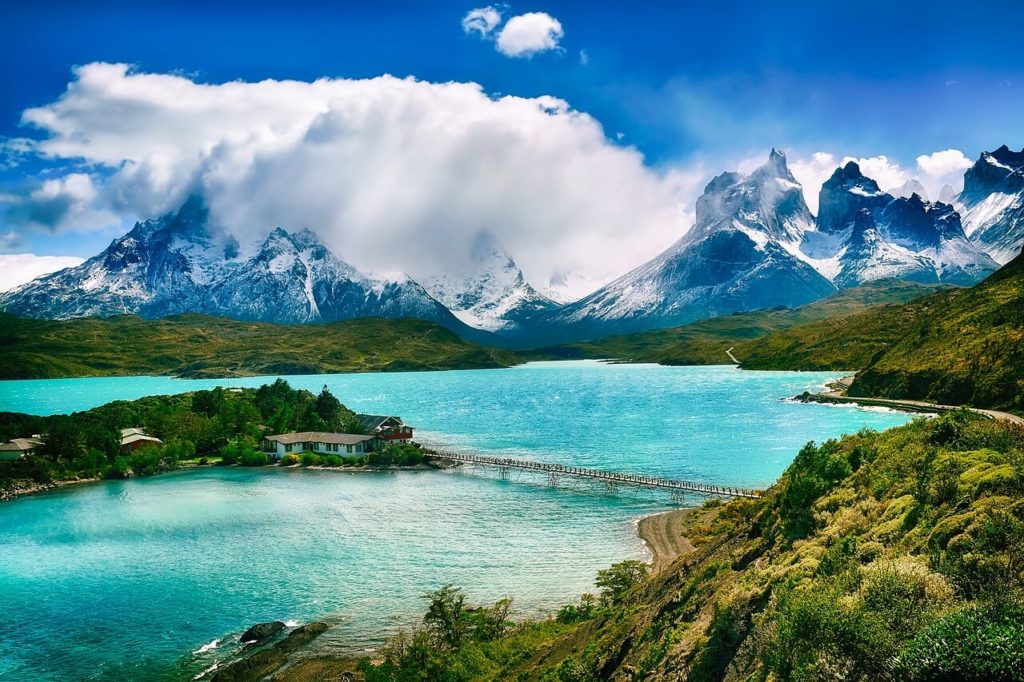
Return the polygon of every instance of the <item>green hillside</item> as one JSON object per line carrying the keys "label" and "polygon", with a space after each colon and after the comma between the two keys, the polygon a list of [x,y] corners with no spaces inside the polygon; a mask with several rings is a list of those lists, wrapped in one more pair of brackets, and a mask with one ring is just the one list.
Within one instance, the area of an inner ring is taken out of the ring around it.
{"label": "green hillside", "polygon": [[1024,257],[1019,256],[983,282],[971,288],[941,292],[901,305],[894,305],[792,328],[737,346],[734,353],[746,369],[832,369],[859,370],[850,395],[931,400],[946,403],[1024,411]]}
{"label": "green hillside", "polygon": [[133,316],[50,321],[0,316],[0,379],[152,374],[194,378],[253,375],[507,367],[522,361],[512,353],[472,343],[433,323],[417,320],[362,319],[321,325],[281,325],[245,322],[190,314],[149,321]]}
{"label": "green hillside", "polygon": [[709,319],[674,328],[617,336],[589,342],[562,345],[538,350],[536,354],[550,357],[614,359],[629,362],[650,362],[673,365],[724,364],[730,362],[725,351],[740,342],[763,337],[773,332],[818,320],[847,315],[888,303],[902,303],[936,291],[946,289],[945,285],[928,285],[896,280],[886,280],[842,291],[831,297],[795,309],[784,308],[741,313]]}
{"label": "green hillside", "polygon": [[[599,596],[563,607],[554,618],[515,626],[506,622],[507,604],[474,610],[451,588],[433,593],[421,629],[395,636],[378,659],[358,665],[366,680],[534,680],[586,682],[601,680],[1020,680],[1024,670],[1024,432],[962,411],[882,432],[866,432],[802,449],[780,480],[760,499],[708,504],[688,512],[682,527],[695,548],[658,574],[645,579],[643,564],[626,561],[598,575]],[[296,669],[273,679],[319,680]]]}

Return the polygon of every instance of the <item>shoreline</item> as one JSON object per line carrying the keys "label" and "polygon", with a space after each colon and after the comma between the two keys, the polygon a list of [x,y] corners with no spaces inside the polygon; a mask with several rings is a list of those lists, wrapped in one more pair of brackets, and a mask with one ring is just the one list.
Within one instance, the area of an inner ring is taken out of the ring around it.
{"label": "shoreline", "polygon": [[156,478],[187,471],[203,469],[230,469],[234,468],[258,470],[305,471],[321,471],[356,474],[402,472],[403,471],[443,471],[447,468],[426,464],[420,464],[412,466],[386,466],[378,467],[368,466],[328,467],[320,465],[306,466],[299,464],[286,466],[276,465],[268,465],[260,467],[244,467],[237,465],[224,466],[215,464],[205,465],[192,465],[179,466],[179,467],[147,476],[136,476],[118,479],[107,479],[95,477],[61,480],[44,483],[31,483],[6,490],[0,490],[0,503],[12,501],[18,498],[52,491],[81,484],[149,478]]}
{"label": "shoreline", "polygon": [[659,573],[667,568],[679,557],[693,552],[695,548],[688,538],[682,533],[682,529],[691,516],[700,507],[686,507],[657,513],[641,517],[634,521],[635,533],[643,543],[650,556],[651,571],[652,575]]}
{"label": "shoreline", "polygon": [[939,414],[964,409],[987,418],[1020,426],[1024,425],[1024,418],[1007,412],[963,405],[949,405],[920,400],[849,396],[847,392],[853,382],[854,376],[848,376],[826,384],[825,390],[817,393],[806,392],[793,398],[803,403],[837,404],[849,404],[867,407],[881,407],[912,414]]}
{"label": "shoreline", "polygon": [[0,490],[0,502],[11,501],[19,497],[42,493],[76,485],[90,483],[98,482],[104,479],[95,477],[73,479],[54,481],[47,483],[29,483],[25,486],[20,486],[10,489]]}

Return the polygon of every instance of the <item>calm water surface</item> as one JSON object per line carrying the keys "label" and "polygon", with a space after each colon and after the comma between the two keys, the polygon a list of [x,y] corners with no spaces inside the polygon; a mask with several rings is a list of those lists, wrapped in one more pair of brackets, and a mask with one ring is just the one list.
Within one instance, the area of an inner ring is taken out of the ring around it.
{"label": "calm water surface", "polygon": [[[450,581],[463,587],[473,601],[491,601],[510,594],[522,615],[549,610],[592,587],[595,570],[621,559],[645,555],[631,528],[636,517],[664,509],[666,500],[655,496],[550,489],[535,480],[501,481],[467,472],[414,472],[371,474],[275,470],[205,469],[146,479],[89,485],[0,503],[0,679],[137,679],[165,675],[189,677],[232,650],[231,636],[256,621],[277,619],[301,622],[326,616],[339,623],[327,645],[350,652],[375,646],[383,633],[422,612],[421,594]],[[318,390],[325,384],[353,410],[401,414],[424,442],[456,449],[738,485],[767,486],[782,472],[800,445],[869,427],[881,429],[908,421],[903,413],[785,402],[780,399],[820,387],[835,374],[741,372],[730,367],[680,368],[564,361],[501,370],[285,377],[294,386]],[[0,409],[46,414],[85,409],[114,400],[222,386],[258,386],[274,377],[194,381],[155,377],[0,382]]]}

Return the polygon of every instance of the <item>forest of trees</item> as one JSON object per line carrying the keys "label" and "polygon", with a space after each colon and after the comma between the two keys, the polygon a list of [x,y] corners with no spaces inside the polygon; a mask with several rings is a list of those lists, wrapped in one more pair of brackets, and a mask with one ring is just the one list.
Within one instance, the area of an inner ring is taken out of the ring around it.
{"label": "forest of trees", "polygon": [[[365,432],[353,413],[324,386],[319,394],[291,387],[283,378],[255,389],[215,389],[175,395],[154,396],[132,401],[117,401],[89,410],[68,415],[38,416],[16,413],[0,413],[0,441],[41,433],[44,443],[34,454],[16,461],[0,462],[0,489],[11,487],[17,480],[41,483],[79,478],[115,478],[150,475],[173,469],[183,461],[210,462],[256,466],[271,463],[267,455],[259,450],[259,437],[264,433],[279,433],[295,431]],[[420,463],[422,455],[416,446],[393,446],[373,455],[347,459],[300,455],[286,464],[341,466],[345,464],[403,465]],[[120,453],[120,429],[139,426],[164,443],[138,449],[129,455]]]}

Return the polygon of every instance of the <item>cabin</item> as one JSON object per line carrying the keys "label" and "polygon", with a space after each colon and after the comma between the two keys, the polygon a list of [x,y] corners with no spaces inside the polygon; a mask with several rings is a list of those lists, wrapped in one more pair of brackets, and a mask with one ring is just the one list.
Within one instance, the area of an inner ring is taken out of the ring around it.
{"label": "cabin", "polygon": [[44,443],[39,435],[33,435],[32,437],[26,438],[16,438],[6,443],[0,444],[0,461],[15,461],[34,453],[37,448]]}
{"label": "cabin", "polygon": [[121,429],[120,453],[125,455],[133,452],[142,447],[157,445],[162,444],[162,440],[149,435],[142,428],[135,427]]}
{"label": "cabin", "polygon": [[413,427],[405,424],[399,416],[356,414],[356,418],[367,432],[374,435],[387,442],[410,443],[413,438]]}
{"label": "cabin", "polygon": [[274,459],[279,460],[288,454],[299,454],[305,452],[328,455],[351,456],[360,455],[376,451],[386,443],[376,435],[317,432],[301,432],[263,436],[261,440],[261,450],[271,455]]}

